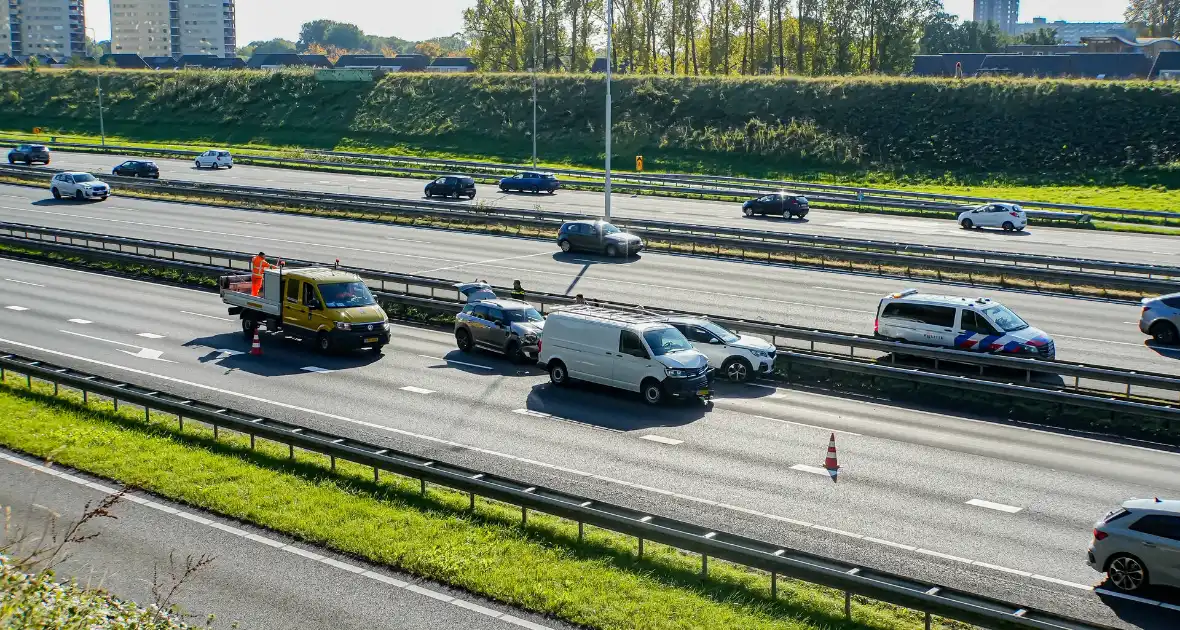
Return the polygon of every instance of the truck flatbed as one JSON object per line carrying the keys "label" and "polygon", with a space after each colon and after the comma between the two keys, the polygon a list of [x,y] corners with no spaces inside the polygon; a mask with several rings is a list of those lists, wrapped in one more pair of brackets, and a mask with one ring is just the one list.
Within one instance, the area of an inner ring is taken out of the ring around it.
{"label": "truck flatbed", "polygon": [[280,317],[282,309],[279,273],[275,271],[267,270],[264,275],[264,280],[262,290],[258,296],[253,296],[251,292],[252,286],[251,275],[222,276],[219,280],[221,297],[224,303],[231,306],[247,309],[276,317]]}

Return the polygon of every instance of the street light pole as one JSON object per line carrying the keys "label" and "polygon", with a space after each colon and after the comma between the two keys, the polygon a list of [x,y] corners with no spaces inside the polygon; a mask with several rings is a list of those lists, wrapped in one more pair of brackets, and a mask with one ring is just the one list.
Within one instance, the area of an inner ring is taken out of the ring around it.
{"label": "street light pole", "polygon": [[[96,69],[96,81],[98,101],[98,110],[100,125],[101,145],[105,147],[105,126],[103,110],[101,79],[101,72]],[[87,30],[93,33],[92,43],[97,46],[97,35],[94,27],[88,27]]]}
{"label": "street light pole", "polygon": [[537,165],[537,65],[536,60],[537,36],[536,10],[534,1],[533,9],[532,48],[532,147],[532,165],[535,171]]}
{"label": "street light pole", "polygon": [[604,181],[605,201],[605,218],[608,222],[611,218],[611,134],[612,130],[611,113],[611,87],[613,16],[613,0],[606,0],[607,8],[606,76],[605,132],[605,177]]}

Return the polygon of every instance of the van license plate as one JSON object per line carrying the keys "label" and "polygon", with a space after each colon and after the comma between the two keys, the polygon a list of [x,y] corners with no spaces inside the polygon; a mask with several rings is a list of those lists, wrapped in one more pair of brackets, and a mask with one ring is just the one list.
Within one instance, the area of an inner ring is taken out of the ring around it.
{"label": "van license plate", "polygon": [[378,342],[378,338],[374,337],[372,338],[365,338],[364,341],[366,343],[374,343]]}

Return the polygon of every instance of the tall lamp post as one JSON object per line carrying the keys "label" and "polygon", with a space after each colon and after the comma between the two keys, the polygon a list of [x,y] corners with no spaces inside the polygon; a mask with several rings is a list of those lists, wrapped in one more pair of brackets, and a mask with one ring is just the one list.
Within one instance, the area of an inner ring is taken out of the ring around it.
{"label": "tall lamp post", "polygon": [[[105,147],[105,127],[103,109],[101,78],[101,72],[96,70],[96,81],[98,101],[98,110],[100,126],[101,145]],[[91,41],[97,46],[97,37],[95,29],[88,26],[86,30],[93,34]]]}
{"label": "tall lamp post", "polygon": [[537,61],[536,57],[537,41],[537,27],[535,2],[533,6],[532,51],[532,111],[532,164],[534,171],[537,166]]}
{"label": "tall lamp post", "polygon": [[611,218],[611,134],[612,130],[611,113],[611,89],[613,18],[613,0],[606,0],[607,12],[606,73],[605,134],[605,177],[604,181],[605,201],[605,218],[608,222]]}

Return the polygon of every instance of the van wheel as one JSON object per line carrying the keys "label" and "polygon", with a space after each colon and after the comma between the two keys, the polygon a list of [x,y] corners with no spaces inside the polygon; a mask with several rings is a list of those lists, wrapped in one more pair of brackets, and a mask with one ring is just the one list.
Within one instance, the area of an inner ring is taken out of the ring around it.
{"label": "van wheel", "polygon": [[749,363],[744,359],[739,357],[731,357],[724,362],[722,366],[722,371],[725,376],[730,382],[741,383],[748,381],[752,376],[753,370]]}
{"label": "van wheel", "polygon": [[1178,334],[1175,326],[1169,322],[1165,321],[1160,321],[1155,323],[1150,327],[1149,331],[1153,338],[1158,344],[1165,345],[1173,345],[1177,343]]}
{"label": "van wheel", "polygon": [[664,395],[664,391],[660,382],[651,378],[647,378],[641,385],[641,390],[645,403],[652,405],[658,405],[663,401]]}
{"label": "van wheel", "polygon": [[969,219],[963,219],[961,223],[961,227],[968,230],[973,228],[973,222]]}
{"label": "van wheel", "polygon": [[562,387],[568,385],[570,379],[565,365],[559,361],[551,361],[549,367],[549,372],[551,383],[556,386]]}
{"label": "van wheel", "polygon": [[1008,231],[1015,231],[1015,227],[1013,223],[1009,221],[1005,221],[1002,226],[1003,230]]}
{"label": "van wheel", "polygon": [[613,258],[618,255],[618,251],[616,246],[612,244],[606,246],[605,252],[606,256]]}
{"label": "van wheel", "polygon": [[456,332],[456,341],[458,349],[462,352],[466,353],[471,352],[473,345],[473,341],[470,332],[465,329],[461,329]]}
{"label": "van wheel", "polygon": [[258,322],[250,319],[242,318],[241,323],[244,338],[248,341],[252,341],[255,332],[259,326]]}
{"label": "van wheel", "polygon": [[320,332],[317,336],[316,344],[319,351],[326,354],[332,351],[333,347],[329,336],[324,332]]}
{"label": "van wheel", "polygon": [[559,246],[563,253],[568,253],[571,251],[572,247],[571,243],[567,240],[562,239],[559,243]]}

